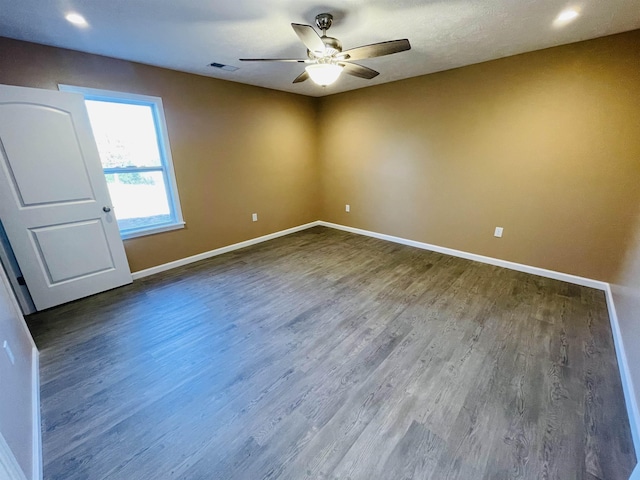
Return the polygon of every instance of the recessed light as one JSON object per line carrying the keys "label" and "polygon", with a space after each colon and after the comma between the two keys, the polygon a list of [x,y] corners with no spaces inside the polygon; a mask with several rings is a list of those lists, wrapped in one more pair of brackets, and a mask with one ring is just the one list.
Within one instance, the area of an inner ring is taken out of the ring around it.
{"label": "recessed light", "polygon": [[555,27],[560,27],[566,25],[576,19],[580,14],[579,9],[575,8],[569,8],[562,11],[556,18],[553,23]]}
{"label": "recessed light", "polygon": [[75,13],[70,13],[65,16],[66,20],[75,25],[80,26],[87,26],[87,23],[85,19],[82,15]]}

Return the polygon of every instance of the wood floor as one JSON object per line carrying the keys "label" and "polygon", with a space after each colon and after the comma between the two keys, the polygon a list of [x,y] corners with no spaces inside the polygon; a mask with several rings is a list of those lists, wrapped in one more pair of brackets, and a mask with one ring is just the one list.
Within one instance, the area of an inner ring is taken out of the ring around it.
{"label": "wood floor", "polygon": [[318,227],[145,279],[124,287],[28,317],[29,324],[41,352],[41,385],[45,479],[343,479],[492,479],[627,480],[635,462],[603,292],[329,229]]}

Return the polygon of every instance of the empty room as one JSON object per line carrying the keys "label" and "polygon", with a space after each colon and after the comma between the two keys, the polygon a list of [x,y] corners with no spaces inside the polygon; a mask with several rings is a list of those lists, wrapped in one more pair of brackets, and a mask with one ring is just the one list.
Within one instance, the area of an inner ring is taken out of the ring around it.
{"label": "empty room", "polygon": [[158,479],[465,480],[487,479],[640,480],[640,4],[635,0],[565,2],[357,0],[320,4],[306,0],[214,2],[201,1],[51,2],[0,0],[0,480]]}

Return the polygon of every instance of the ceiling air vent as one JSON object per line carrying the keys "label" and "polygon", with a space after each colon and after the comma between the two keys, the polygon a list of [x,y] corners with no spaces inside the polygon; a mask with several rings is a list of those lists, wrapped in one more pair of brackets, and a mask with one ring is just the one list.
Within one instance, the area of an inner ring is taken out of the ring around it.
{"label": "ceiling air vent", "polygon": [[236,67],[219,63],[215,62],[212,63],[208,66],[232,72],[238,70],[238,67]]}

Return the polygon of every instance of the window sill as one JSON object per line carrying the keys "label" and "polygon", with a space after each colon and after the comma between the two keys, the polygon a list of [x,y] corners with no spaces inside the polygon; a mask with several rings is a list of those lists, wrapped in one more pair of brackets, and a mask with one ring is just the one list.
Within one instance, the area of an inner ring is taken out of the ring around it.
{"label": "window sill", "polygon": [[145,236],[175,230],[184,228],[186,224],[185,222],[177,222],[177,223],[155,227],[145,228],[147,229],[125,232],[121,232],[121,238],[125,240]]}

